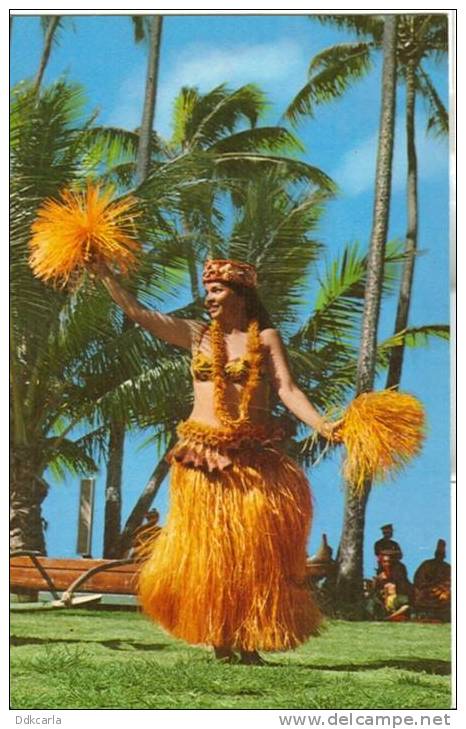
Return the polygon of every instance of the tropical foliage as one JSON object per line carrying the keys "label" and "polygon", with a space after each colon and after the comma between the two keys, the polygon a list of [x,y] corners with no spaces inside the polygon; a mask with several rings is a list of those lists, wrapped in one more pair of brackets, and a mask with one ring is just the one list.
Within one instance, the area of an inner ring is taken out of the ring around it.
{"label": "tropical foliage", "polygon": [[[315,14],[310,19],[356,34],[357,39],[328,47],[314,56],[309,65],[307,82],[289,105],[286,116],[295,122],[303,116],[314,116],[319,105],[333,101],[341,96],[357,81],[364,77],[374,67],[375,53],[382,50],[384,15],[321,15]],[[415,63],[416,87],[428,105],[429,112],[427,128],[441,134],[448,131],[448,113],[425,65],[428,60],[441,61],[448,51],[448,18],[446,14],[399,15],[397,30],[397,73],[400,81],[405,81],[411,63]]]}
{"label": "tropical foliage", "polygon": [[[405,85],[406,91],[405,116],[406,115],[408,219],[406,246],[407,255],[401,279],[397,311],[394,327],[394,334],[407,329],[416,258],[418,231],[418,185],[415,112],[416,98],[420,95],[427,107],[427,131],[437,135],[448,135],[448,112],[436,88],[426,63],[443,61],[448,51],[448,18],[446,14],[398,15],[397,22],[396,55],[398,80]],[[358,39],[329,47],[318,53],[310,62],[307,82],[288,107],[287,117],[294,122],[305,115],[313,117],[319,105],[333,101],[341,96],[356,82],[367,74],[373,67],[376,53],[382,48],[384,16],[366,15],[315,15],[311,17],[324,25],[330,25],[355,34]],[[387,387],[398,386],[401,378],[404,347],[402,343],[392,351],[387,380]]]}
{"label": "tropical foliage", "polygon": [[[45,92],[37,105],[34,90],[28,87],[21,87],[14,92],[11,119],[12,182],[11,195],[11,335],[12,445],[13,453],[12,476],[12,545],[44,550],[40,506],[47,490],[39,480],[46,465],[64,458],[75,470],[89,470],[95,467],[85,442],[71,444],[62,430],[59,444],[54,430],[66,412],[69,418],[76,408],[81,390],[78,383],[73,382],[65,375],[75,369],[75,357],[63,345],[62,321],[65,312],[72,317],[73,311],[70,298],[62,292],[47,289],[34,278],[27,262],[29,230],[39,203],[46,197],[56,195],[60,188],[78,177],[84,134],[90,120],[81,120],[83,96],[76,88],[58,84]],[[72,125],[79,118],[80,134]]]}

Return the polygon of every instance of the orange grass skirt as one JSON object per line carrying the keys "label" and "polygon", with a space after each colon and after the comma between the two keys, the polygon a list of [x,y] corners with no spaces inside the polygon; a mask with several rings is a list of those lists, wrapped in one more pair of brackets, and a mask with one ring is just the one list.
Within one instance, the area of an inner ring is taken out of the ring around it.
{"label": "orange grass skirt", "polygon": [[143,610],[171,634],[190,643],[229,647],[248,651],[257,650],[276,651],[294,648],[319,632],[322,616],[312,597],[305,575],[306,547],[312,513],[310,488],[304,473],[293,461],[271,446],[243,441],[236,451],[228,450],[229,467],[211,472],[207,468],[188,466],[176,459],[176,446],[172,454],[172,463],[169,516],[161,534],[148,546],[139,581],[139,597]]}

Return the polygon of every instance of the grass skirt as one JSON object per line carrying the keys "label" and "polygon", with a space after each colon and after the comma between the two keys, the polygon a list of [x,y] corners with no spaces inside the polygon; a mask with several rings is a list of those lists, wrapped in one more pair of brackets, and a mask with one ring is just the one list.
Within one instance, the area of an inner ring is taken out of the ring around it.
{"label": "grass skirt", "polygon": [[[202,433],[197,439],[183,438],[172,453],[172,463],[169,516],[160,536],[150,544],[140,573],[139,596],[144,611],[171,634],[190,643],[230,647],[243,650],[284,650],[293,648],[319,632],[321,615],[312,598],[305,576],[306,546],[312,512],[309,485],[301,469],[263,437],[259,442],[246,438],[235,444],[223,442],[217,429],[214,447]],[[207,452],[206,461],[202,464],[199,459],[201,440]],[[188,444],[196,454],[197,466],[191,465]],[[216,453],[219,457],[218,467],[212,467]]]}

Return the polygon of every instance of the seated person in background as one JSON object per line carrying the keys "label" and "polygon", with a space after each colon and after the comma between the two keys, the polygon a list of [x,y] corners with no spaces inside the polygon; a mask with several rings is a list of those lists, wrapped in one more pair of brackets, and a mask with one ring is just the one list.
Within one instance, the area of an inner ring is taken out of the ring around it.
{"label": "seated person in background", "polygon": [[395,583],[389,582],[384,585],[383,591],[384,603],[386,608],[388,612],[393,612],[399,607],[398,600],[398,596],[396,591],[396,587]]}
{"label": "seated person in background", "polygon": [[403,555],[400,546],[396,541],[392,539],[393,535],[393,524],[386,524],[381,527],[383,537],[374,543],[374,552],[377,558],[378,565],[377,570],[378,574],[382,570],[381,563],[381,555],[385,552],[390,551],[396,559],[401,560]]}
{"label": "seated person in background", "polygon": [[383,588],[383,597],[385,609],[389,616],[397,615],[406,611],[409,607],[409,600],[407,594],[398,594],[396,584],[388,581]]}
{"label": "seated person in background", "polygon": [[368,618],[372,620],[383,620],[386,616],[386,612],[385,607],[375,589],[375,580],[367,579],[363,579],[363,586],[364,604],[367,615]]}
{"label": "seated person in background", "polygon": [[406,607],[412,603],[413,597],[413,587],[408,578],[407,571],[405,565],[396,559],[397,552],[394,554],[387,550],[381,553],[379,562],[381,570],[376,576],[374,580],[374,588],[379,600],[383,604],[388,615],[398,614],[402,608],[406,611]]}
{"label": "seated person in background", "polygon": [[446,551],[446,541],[440,538],[437,543],[435,554],[433,559],[425,560],[418,568],[414,577],[414,587],[415,603],[417,607],[449,610],[451,597],[451,566],[445,561]]}

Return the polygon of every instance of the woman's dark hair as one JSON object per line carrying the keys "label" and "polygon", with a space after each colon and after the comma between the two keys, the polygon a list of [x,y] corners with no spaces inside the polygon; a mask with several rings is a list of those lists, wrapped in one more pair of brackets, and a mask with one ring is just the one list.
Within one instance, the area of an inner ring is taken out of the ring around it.
{"label": "woman's dark hair", "polygon": [[257,291],[254,287],[249,287],[233,282],[221,282],[226,285],[245,300],[245,305],[246,315],[249,321],[255,318],[258,322],[260,330],[274,327],[270,315],[259,297]]}

